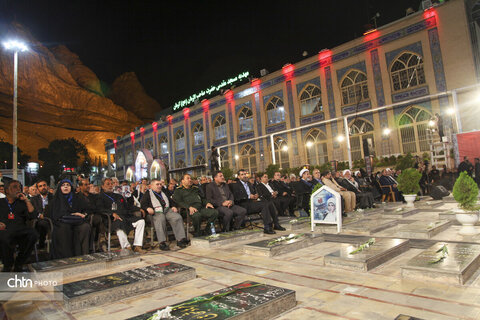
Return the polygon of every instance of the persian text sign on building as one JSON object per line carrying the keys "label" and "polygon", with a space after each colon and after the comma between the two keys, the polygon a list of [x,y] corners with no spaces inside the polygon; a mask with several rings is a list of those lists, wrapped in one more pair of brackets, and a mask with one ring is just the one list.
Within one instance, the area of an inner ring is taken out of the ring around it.
{"label": "persian text sign on building", "polygon": [[189,98],[176,102],[173,108],[174,112],[188,106],[189,105],[202,98],[205,98],[214,93],[219,91],[224,88],[232,85],[244,79],[247,79],[249,75],[248,71],[241,73],[234,77],[226,80],[224,80],[217,85],[213,85],[207,89],[201,91],[195,94],[192,94]]}
{"label": "persian text sign on building", "polygon": [[313,232],[316,223],[331,224],[337,224],[337,231],[340,232],[342,227],[342,219],[341,196],[340,194],[327,186],[323,186],[311,195],[311,231]]}

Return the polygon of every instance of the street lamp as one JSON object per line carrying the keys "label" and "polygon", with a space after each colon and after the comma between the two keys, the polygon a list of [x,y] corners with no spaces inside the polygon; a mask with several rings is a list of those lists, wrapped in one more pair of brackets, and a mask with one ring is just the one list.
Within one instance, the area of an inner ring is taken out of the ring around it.
{"label": "street lamp", "polygon": [[18,52],[24,52],[29,50],[26,44],[20,41],[16,40],[4,41],[3,45],[6,50],[14,50],[14,85],[13,108],[13,160],[12,164],[13,174],[13,179],[16,180],[18,179],[17,172],[17,86],[18,56]]}
{"label": "street lamp", "polygon": [[339,135],[336,137],[337,141],[341,143],[342,142],[345,140],[345,136],[340,134],[341,135]]}
{"label": "street lamp", "polygon": [[391,129],[387,128],[386,127],[383,131],[384,136],[389,136],[391,132]]}

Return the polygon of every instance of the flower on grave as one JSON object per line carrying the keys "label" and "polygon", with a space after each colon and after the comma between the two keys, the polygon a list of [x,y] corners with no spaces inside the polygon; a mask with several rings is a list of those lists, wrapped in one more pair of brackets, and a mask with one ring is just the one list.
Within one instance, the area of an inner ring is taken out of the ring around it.
{"label": "flower on grave", "polygon": [[292,219],[294,220],[290,220],[289,223],[292,224],[296,223],[299,221],[296,219]]}
{"label": "flower on grave", "polygon": [[360,212],[364,212],[364,209],[360,208],[359,208],[355,211]]}
{"label": "flower on grave", "polygon": [[168,306],[167,307],[161,310],[159,310],[151,316],[148,320],[158,320],[170,318],[171,316],[170,312],[172,311],[172,308]]}
{"label": "flower on grave", "polygon": [[403,211],[403,208],[397,208],[396,211],[398,212]]}
{"label": "flower on grave", "polygon": [[447,257],[449,253],[448,251],[447,244],[444,244],[441,248],[436,251],[436,253],[441,253],[441,255],[434,260],[429,261],[429,264],[435,264],[443,261]]}
{"label": "flower on grave", "polygon": [[370,238],[369,240],[362,244],[355,250],[349,253],[350,254],[355,254],[360,252],[366,249],[375,244],[375,238]]}

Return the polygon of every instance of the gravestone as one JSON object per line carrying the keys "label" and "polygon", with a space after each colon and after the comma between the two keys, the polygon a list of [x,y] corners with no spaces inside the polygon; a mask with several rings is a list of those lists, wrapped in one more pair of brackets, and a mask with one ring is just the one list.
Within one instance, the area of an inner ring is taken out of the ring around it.
{"label": "gravestone", "polygon": [[217,236],[209,236],[192,238],[191,243],[192,247],[209,248],[214,247],[218,247],[239,241],[260,238],[264,236],[263,230],[257,229],[253,230],[244,229],[240,230],[232,231],[230,232],[218,233]]}
{"label": "gravestone", "polygon": [[432,200],[430,201],[425,201],[415,202],[415,208],[419,209],[422,212],[443,212],[445,209],[440,208],[446,203],[441,200]]}
{"label": "gravestone", "polygon": [[62,272],[65,277],[82,273],[100,270],[104,270],[109,267],[133,263],[140,261],[140,255],[130,250],[123,249],[109,252],[102,252],[80,256],[45,261],[33,263],[29,266],[32,272]]}
{"label": "gravestone", "polygon": [[439,220],[451,220],[454,225],[461,225],[456,219],[456,213],[450,210],[448,211],[443,211],[439,213],[438,212],[438,216]]}
{"label": "gravestone", "polygon": [[[273,238],[252,243],[244,245],[244,253],[252,255],[270,257],[278,255],[284,254],[320,243],[324,241],[322,236],[317,234],[293,234],[288,236]],[[291,236],[296,237],[290,240],[287,238]],[[288,240],[282,241],[277,241],[283,238]]]}
{"label": "gravestone", "polygon": [[458,284],[463,285],[476,271],[480,266],[480,245],[475,244],[457,243],[450,243],[446,244],[448,253],[445,255],[440,251],[445,243],[436,243],[436,244],[409,260],[405,266],[402,266],[402,277],[426,281],[436,281],[451,284]]}
{"label": "gravestone", "polygon": [[359,212],[363,213],[366,216],[372,215],[380,213],[382,213],[384,209],[381,207],[377,207],[375,208],[371,208],[361,209],[364,210]]}
{"label": "gravestone", "polygon": [[[188,300],[172,306],[171,319],[182,320],[207,319],[223,320],[227,319],[244,320],[262,319],[263,320],[271,319],[284,312],[296,306],[295,291],[283,288],[249,281],[248,281]],[[129,320],[148,320],[161,308],[144,314],[129,318]]]}
{"label": "gravestone", "polygon": [[349,234],[370,235],[377,232],[396,226],[398,224],[398,220],[394,219],[366,219],[362,220],[343,225],[343,232]]}
{"label": "gravestone", "polygon": [[445,230],[452,224],[452,220],[437,220],[435,221],[417,221],[413,223],[402,225],[398,230],[397,236],[404,238],[427,239],[431,238],[437,234]]}
{"label": "gravestone", "polygon": [[395,319],[396,320],[423,320],[423,319],[407,315],[402,314],[398,315]]}
{"label": "gravestone", "polygon": [[301,217],[299,218],[292,218],[289,222],[288,220],[288,224],[284,224],[283,226],[285,226],[287,230],[293,231],[305,228],[310,226],[311,222],[311,221],[310,217]]}
{"label": "gravestone", "polygon": [[166,263],[158,264],[93,278],[69,283],[63,285],[64,302],[67,310],[73,311],[100,305],[147,292],[167,287],[196,278],[195,268],[171,262]]}
{"label": "gravestone", "polygon": [[384,211],[382,215],[383,218],[402,218],[415,214],[419,212],[419,209],[415,208],[405,208],[402,206],[398,206],[400,207],[388,207],[384,208]]}
{"label": "gravestone", "polygon": [[341,244],[340,250],[338,250],[329,254],[324,257],[325,265],[336,268],[340,268],[357,271],[368,271],[384,263],[409,249],[409,241],[404,239],[376,239],[375,243],[369,247],[357,253],[352,253],[358,248],[360,244]]}

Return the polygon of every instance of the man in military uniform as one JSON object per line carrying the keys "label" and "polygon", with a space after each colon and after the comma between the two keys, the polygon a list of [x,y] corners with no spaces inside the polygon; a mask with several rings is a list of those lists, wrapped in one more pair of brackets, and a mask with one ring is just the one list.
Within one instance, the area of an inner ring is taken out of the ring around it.
{"label": "man in military uniform", "polygon": [[201,197],[198,186],[194,186],[190,174],[184,174],[181,181],[181,185],[174,190],[173,199],[180,207],[187,209],[187,213],[191,216],[194,228],[195,236],[197,237],[202,235],[201,229],[201,223],[203,219],[207,219],[207,225],[204,232],[209,235],[211,223],[215,225],[218,215],[217,211],[211,203],[207,203],[206,199]]}

